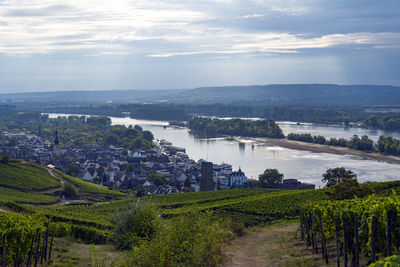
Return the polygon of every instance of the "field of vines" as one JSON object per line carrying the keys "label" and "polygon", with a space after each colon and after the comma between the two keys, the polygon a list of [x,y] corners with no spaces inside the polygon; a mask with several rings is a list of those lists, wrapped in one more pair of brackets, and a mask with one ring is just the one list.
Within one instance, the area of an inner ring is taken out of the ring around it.
{"label": "field of vines", "polygon": [[[309,201],[326,199],[324,190],[295,191],[291,191],[264,189],[243,189],[239,190],[226,190],[207,192],[174,194],[163,196],[142,197],[140,201],[149,201],[159,209],[161,214],[165,219],[195,211],[208,211],[212,213],[215,219],[226,218],[230,218],[248,225],[254,225],[281,219],[292,219],[299,215],[300,205]],[[104,203],[96,203],[91,205],[59,206],[36,208],[29,207],[28,209],[32,211],[40,212],[50,218],[54,221],[67,222],[77,225],[88,227],[94,227],[108,231],[112,226],[110,219],[113,213],[118,210],[126,208],[133,200],[129,200],[121,200]]]}
{"label": "field of vines", "polygon": [[332,241],[336,243],[336,261],[339,263],[343,261],[345,267],[351,263],[351,266],[362,266],[374,262],[379,259],[400,253],[400,204],[399,199],[395,193],[390,196],[385,197],[373,195],[363,199],[358,199],[338,201],[323,201],[305,204],[302,208],[301,215],[301,223],[302,235],[310,247],[311,245],[316,252],[319,246],[324,257],[328,260],[328,253],[326,249],[327,242]]}
{"label": "field of vines", "polygon": [[7,164],[0,164],[0,186],[5,186],[10,187],[15,189],[30,190],[41,190],[61,186],[60,182],[54,178],[44,169],[33,166],[24,165],[19,163],[11,162]]}
{"label": "field of vines", "polygon": [[30,266],[47,260],[51,255],[52,237],[53,237],[54,230],[53,226],[48,219],[42,216],[34,214],[23,214],[8,212],[0,212],[0,233],[1,239],[0,244],[2,256],[1,261],[2,266],[9,266],[13,264],[16,266],[22,265]]}

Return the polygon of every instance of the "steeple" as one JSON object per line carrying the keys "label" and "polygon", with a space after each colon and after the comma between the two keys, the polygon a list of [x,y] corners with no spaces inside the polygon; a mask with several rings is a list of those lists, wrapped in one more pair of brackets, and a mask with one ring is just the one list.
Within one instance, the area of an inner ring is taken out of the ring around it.
{"label": "steeple", "polygon": [[60,142],[59,141],[58,132],[56,129],[55,134],[54,145],[58,146]]}

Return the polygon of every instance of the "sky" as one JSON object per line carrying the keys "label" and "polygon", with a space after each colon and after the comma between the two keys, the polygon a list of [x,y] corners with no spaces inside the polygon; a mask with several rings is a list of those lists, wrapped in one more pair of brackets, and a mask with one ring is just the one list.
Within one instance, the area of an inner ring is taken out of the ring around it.
{"label": "sky", "polygon": [[284,0],[280,1],[266,0],[134,0],[71,0],[67,1],[37,0],[0,0],[0,93],[37,91],[130,89],[177,89],[212,86],[289,83],[383,84],[388,85],[400,85],[400,0]]}

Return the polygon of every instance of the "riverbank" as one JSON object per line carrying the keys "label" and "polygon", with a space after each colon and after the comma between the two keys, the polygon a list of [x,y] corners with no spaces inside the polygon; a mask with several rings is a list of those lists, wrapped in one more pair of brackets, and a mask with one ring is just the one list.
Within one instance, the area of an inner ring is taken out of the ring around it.
{"label": "riverbank", "polygon": [[340,155],[348,155],[360,157],[364,159],[374,160],[388,163],[393,164],[400,164],[400,157],[384,155],[379,153],[369,153],[361,151],[349,149],[349,148],[324,145],[303,142],[285,139],[260,138],[251,138],[251,139],[259,142],[263,142],[282,147],[291,149],[298,150],[308,151],[316,153],[326,153]]}

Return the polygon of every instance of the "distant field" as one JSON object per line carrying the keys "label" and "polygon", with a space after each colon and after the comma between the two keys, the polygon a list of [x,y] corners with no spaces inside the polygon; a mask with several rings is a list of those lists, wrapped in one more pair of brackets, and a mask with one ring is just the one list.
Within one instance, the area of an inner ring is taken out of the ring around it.
{"label": "distant field", "polygon": [[45,170],[37,167],[24,165],[11,162],[7,164],[0,164],[0,186],[8,186],[19,189],[24,190],[42,190],[54,187],[57,187],[61,185],[59,181],[54,178]]}
{"label": "distant field", "polygon": [[0,187],[0,202],[12,202],[28,204],[50,204],[55,203],[59,201],[59,198],[51,196],[38,194],[39,193],[27,193],[11,189]]}

